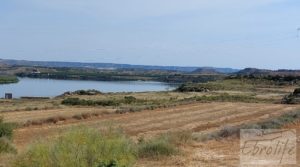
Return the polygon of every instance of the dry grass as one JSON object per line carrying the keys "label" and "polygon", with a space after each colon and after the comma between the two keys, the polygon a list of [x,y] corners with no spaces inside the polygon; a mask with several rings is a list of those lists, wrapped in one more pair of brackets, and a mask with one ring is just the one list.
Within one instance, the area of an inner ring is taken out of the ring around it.
{"label": "dry grass", "polygon": [[[151,111],[147,111],[129,114],[105,114],[100,117],[92,117],[88,119],[82,119],[82,114],[78,120],[69,121],[59,124],[48,124],[45,126],[26,127],[16,130],[15,143],[19,148],[22,148],[39,136],[50,136],[66,128],[79,125],[101,129],[101,128],[105,122],[114,122],[116,126],[120,126],[125,132],[134,138],[144,137],[146,139],[153,136],[164,133],[189,130],[193,132],[212,131],[217,129],[226,124],[234,126],[248,122],[255,122],[277,116],[294,110],[300,107],[300,106],[295,106],[267,104],[235,103],[198,103],[198,104],[178,106],[177,107],[161,109]],[[24,117],[28,113],[23,113]],[[40,111],[32,111],[36,113]]]}
{"label": "dry grass", "polygon": [[114,113],[115,111],[114,109],[98,108],[94,108],[88,107],[90,108],[67,108],[48,110],[40,110],[28,111],[8,112],[2,113],[2,117],[3,116],[5,121],[8,122],[14,122],[20,124],[24,124],[28,122],[29,121],[33,121],[44,120],[49,118],[58,117],[62,117],[67,119],[71,118],[76,115],[92,114],[96,114],[98,113],[99,115],[103,114]]}

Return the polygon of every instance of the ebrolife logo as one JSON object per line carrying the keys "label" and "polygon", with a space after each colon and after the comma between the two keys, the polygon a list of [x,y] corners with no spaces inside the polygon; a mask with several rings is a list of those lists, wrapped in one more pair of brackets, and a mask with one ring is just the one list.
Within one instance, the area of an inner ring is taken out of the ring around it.
{"label": "ebrolife logo", "polygon": [[297,143],[296,130],[288,130],[282,129],[278,130],[272,129],[244,129],[240,131],[240,162],[241,166],[245,166],[254,165],[254,166],[261,165],[272,165],[276,166],[285,165],[296,165],[296,147]]}

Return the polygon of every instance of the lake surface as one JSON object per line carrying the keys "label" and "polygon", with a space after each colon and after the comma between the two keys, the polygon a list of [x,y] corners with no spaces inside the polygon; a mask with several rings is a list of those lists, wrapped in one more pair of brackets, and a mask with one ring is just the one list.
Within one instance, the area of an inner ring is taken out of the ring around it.
{"label": "lake surface", "polygon": [[0,97],[4,97],[4,93],[12,93],[14,98],[18,98],[24,96],[49,97],[54,97],[63,94],[64,92],[71,91],[93,89],[98,90],[105,93],[112,92],[134,92],[157,91],[162,91],[174,89],[176,85],[170,85],[165,83],[157,82],[133,81],[90,81],[68,80],[41,79],[23,78],[19,78],[20,82],[13,84],[8,84],[0,85]]}

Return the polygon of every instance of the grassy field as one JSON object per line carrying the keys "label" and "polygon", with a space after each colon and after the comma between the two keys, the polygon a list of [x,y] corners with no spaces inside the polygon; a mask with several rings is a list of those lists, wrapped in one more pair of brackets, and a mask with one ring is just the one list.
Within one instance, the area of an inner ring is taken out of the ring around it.
{"label": "grassy field", "polygon": [[[282,122],[281,126],[300,128],[297,123],[298,119],[279,118],[283,115],[300,110],[300,105],[280,104],[283,97],[293,92],[297,85],[279,85],[266,82],[260,83],[256,81],[250,82],[236,79],[232,80],[219,81],[195,85],[200,88],[204,86],[210,91],[195,91],[195,89],[185,89],[185,91],[147,92],[135,93],[111,93],[91,95],[82,95],[74,94],[57,97],[53,99],[28,99],[0,100],[0,112],[4,122],[13,122],[17,127],[14,131],[13,145],[18,150],[18,154],[0,154],[0,165],[9,166],[16,161],[16,157],[34,156],[28,154],[28,150],[36,148],[31,145],[39,140],[42,148],[61,144],[54,139],[61,136],[65,140],[69,140],[69,136],[63,135],[76,127],[84,127],[109,136],[105,131],[108,126],[122,131],[121,135],[134,144],[130,153],[134,156],[134,160],[127,161],[119,159],[101,160],[102,165],[113,163],[134,163],[133,166],[180,166],[192,167],[198,164],[202,166],[238,166],[237,138],[231,137],[226,139],[210,140],[206,141],[202,140],[204,134],[212,134],[217,133],[227,127],[237,127],[271,121]],[[91,134],[84,134],[87,141],[95,141],[95,146],[98,140],[87,140]],[[51,162],[52,156],[56,156],[53,152],[48,154]],[[73,139],[75,144],[82,141]],[[21,162],[26,159],[19,158]]]}

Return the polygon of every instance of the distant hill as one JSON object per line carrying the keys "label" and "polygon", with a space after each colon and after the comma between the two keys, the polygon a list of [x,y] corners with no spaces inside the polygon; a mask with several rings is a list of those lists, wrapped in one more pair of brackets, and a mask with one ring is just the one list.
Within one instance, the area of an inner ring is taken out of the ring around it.
{"label": "distant hill", "polygon": [[240,75],[244,75],[265,76],[267,75],[272,76],[300,76],[300,70],[288,70],[284,69],[276,70],[258,69],[254,68],[246,68],[242,70],[236,73],[236,74]]}
{"label": "distant hill", "polygon": [[222,68],[206,67],[201,67],[193,71],[193,73],[212,74],[230,74],[235,73],[241,70],[229,68]]}
{"label": "distant hill", "polygon": [[204,74],[213,75],[217,75],[221,73],[216,70],[217,69],[211,68],[199,68],[194,71],[193,72],[193,73],[198,74]]}
{"label": "distant hill", "polygon": [[[86,68],[107,69],[133,69],[154,70],[163,70],[170,71],[189,72],[193,72],[202,68],[207,68],[209,67],[192,67],[172,66],[160,66],[140,65],[121,64],[107,63],[91,63],[71,62],[67,62],[47,61],[36,61],[18,60],[4,59],[0,59],[0,63],[4,63],[10,65],[31,66],[55,67],[63,67]],[[208,68],[212,69],[219,73],[225,73],[225,74],[240,71],[236,69],[226,68],[214,68],[210,67]]]}
{"label": "distant hill", "polygon": [[0,59],[0,68],[4,67],[8,67],[8,65],[2,62],[1,61]]}
{"label": "distant hill", "polygon": [[259,69],[255,68],[246,68],[244,69],[239,71],[235,74],[244,75],[257,75],[268,74],[272,72],[272,70]]}

